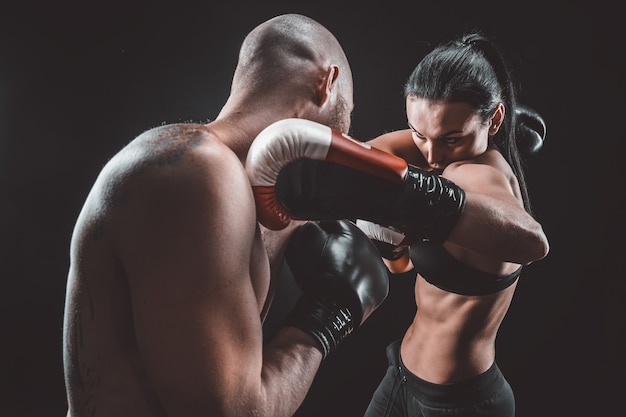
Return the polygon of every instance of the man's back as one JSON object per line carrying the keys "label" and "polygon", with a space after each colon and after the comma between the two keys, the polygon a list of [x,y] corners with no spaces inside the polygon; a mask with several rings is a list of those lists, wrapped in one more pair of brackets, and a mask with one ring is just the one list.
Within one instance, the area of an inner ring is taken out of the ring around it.
{"label": "man's back", "polygon": [[[215,304],[225,297],[235,306],[238,300],[245,300],[240,307],[258,319],[269,286],[269,265],[262,246],[254,215],[254,202],[240,162],[231,151],[213,138],[203,125],[170,125],[148,131],[127,146],[106,165],[93,188],[80,215],[73,238],[66,310],[65,354],[71,405],[77,414],[146,416],[164,413],[156,392],[171,389],[170,382],[182,388],[192,381],[176,381],[177,372],[173,371],[186,359],[201,360],[203,347],[194,346],[196,332],[220,332],[206,337],[229,337],[223,328],[202,328],[229,318],[216,316]],[[213,245],[220,245],[225,249],[224,258],[233,262],[213,262],[201,253],[214,253]],[[209,268],[232,268],[230,276],[239,278],[237,283],[218,282],[220,275]],[[148,375],[144,366],[145,362],[160,361],[159,369],[165,369],[161,375]],[[255,304],[230,292],[250,290],[255,294]],[[190,343],[180,343],[187,336]]]}

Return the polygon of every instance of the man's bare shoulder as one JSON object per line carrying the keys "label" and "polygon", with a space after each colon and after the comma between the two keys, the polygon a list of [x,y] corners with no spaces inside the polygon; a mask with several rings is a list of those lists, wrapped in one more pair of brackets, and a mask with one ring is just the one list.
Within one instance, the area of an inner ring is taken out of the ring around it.
{"label": "man's bare shoulder", "polygon": [[186,190],[190,193],[220,192],[225,175],[242,176],[244,171],[239,159],[230,149],[209,132],[206,126],[198,124],[172,124],[152,128],[140,134],[110,159],[101,171],[90,193],[88,205],[99,209],[93,212],[105,213],[109,212],[108,208],[121,208],[131,202],[139,203],[151,201],[153,195],[170,196],[174,198],[182,198],[181,193]]}
{"label": "man's bare shoulder", "polygon": [[218,157],[232,152],[214,136],[213,136],[205,125],[187,123],[183,124],[169,124],[150,129],[140,134],[121,151],[119,155],[143,163],[154,165],[175,165],[181,162],[183,157],[187,154],[210,152],[207,156],[213,156]]}
{"label": "man's bare shoulder", "polygon": [[238,160],[232,151],[212,134],[205,125],[186,123],[184,124],[170,124],[152,128],[143,132],[130,142],[108,161],[101,175],[110,179],[124,181],[135,180],[167,173],[167,175],[183,175],[189,169],[196,171],[201,168],[206,174],[230,165],[233,169],[237,168]]}

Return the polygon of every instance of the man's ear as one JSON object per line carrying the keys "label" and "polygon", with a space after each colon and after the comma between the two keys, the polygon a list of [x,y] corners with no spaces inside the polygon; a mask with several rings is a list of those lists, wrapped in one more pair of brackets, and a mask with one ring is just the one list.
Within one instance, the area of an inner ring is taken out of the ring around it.
{"label": "man's ear", "polygon": [[320,107],[324,106],[330,98],[335,83],[338,78],[339,74],[339,67],[336,65],[330,65],[325,72],[322,78],[320,83],[317,88],[318,103]]}
{"label": "man's ear", "polygon": [[503,103],[498,103],[490,120],[490,125],[488,135],[491,136],[495,135],[498,131],[501,125],[504,120],[505,114],[505,108]]}

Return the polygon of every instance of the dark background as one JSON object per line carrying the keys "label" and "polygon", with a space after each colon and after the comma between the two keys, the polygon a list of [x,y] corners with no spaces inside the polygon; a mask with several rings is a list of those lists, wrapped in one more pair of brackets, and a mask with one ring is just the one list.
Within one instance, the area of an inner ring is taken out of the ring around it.
{"label": "dark background", "polygon": [[[67,1],[3,4],[0,14],[0,372],[0,417],[62,417],[66,409],[62,370],[61,335],[70,235],[81,205],[100,168],[119,149],[143,130],[166,123],[190,121],[204,122],[216,116],[225,101],[240,44],[247,32],[265,19],[287,12],[304,13],[326,25],[343,45],[354,69],[355,105],[352,136],[363,140],[405,125],[402,84],[428,48],[476,27],[500,44],[521,87],[520,100],[543,114],[549,130],[543,151],[528,162],[530,188],[537,216],[551,241],[550,256],[526,269],[498,338],[498,363],[516,392],[519,417],[616,415],[626,387],[626,287],[624,270],[624,182],[621,163],[625,147],[624,58],[626,39],[617,3],[606,1],[398,1],[370,2],[232,1],[217,5],[211,2],[183,0],[166,4],[143,1],[80,2]],[[401,335],[412,315],[412,276],[394,278],[389,299],[361,329],[324,363],[299,416],[360,416],[385,367],[384,346]],[[279,300],[272,318],[289,302]],[[287,278],[282,293],[289,292]]]}

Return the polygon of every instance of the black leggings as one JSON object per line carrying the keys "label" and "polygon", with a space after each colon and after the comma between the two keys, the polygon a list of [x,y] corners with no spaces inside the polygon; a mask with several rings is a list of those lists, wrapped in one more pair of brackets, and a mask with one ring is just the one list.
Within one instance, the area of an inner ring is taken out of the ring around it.
{"label": "black leggings", "polygon": [[401,340],[397,340],[387,347],[387,355],[389,366],[385,376],[374,393],[371,401],[363,417],[428,417],[451,416],[476,417],[513,417],[515,413],[515,402],[512,389],[495,363],[484,373],[463,382],[444,384],[434,384],[419,378],[406,369],[402,362],[400,355]]}

